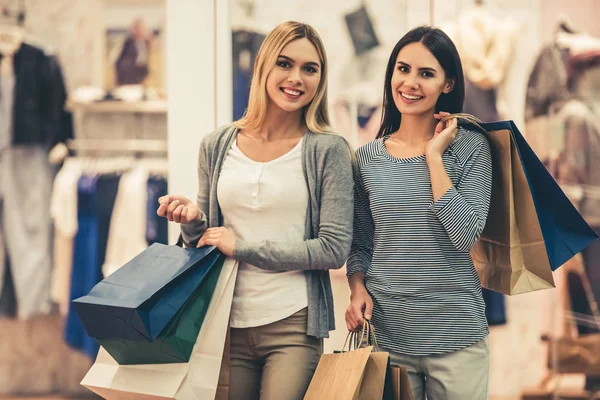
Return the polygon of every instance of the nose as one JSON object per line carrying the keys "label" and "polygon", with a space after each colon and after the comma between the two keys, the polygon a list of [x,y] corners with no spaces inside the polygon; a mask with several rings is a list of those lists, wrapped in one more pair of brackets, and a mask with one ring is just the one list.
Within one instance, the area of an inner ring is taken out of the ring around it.
{"label": "nose", "polygon": [[301,83],[300,69],[296,68],[292,68],[289,73],[288,77],[288,81],[293,84],[297,85]]}
{"label": "nose", "polygon": [[418,86],[418,82],[415,76],[409,75],[411,76],[407,76],[405,81],[404,82],[404,86],[408,87],[412,89],[417,89],[419,85]]}

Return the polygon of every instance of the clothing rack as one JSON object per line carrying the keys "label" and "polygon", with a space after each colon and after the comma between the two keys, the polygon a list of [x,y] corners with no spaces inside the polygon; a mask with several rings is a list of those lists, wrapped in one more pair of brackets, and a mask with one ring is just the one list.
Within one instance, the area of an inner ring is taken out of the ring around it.
{"label": "clothing rack", "polygon": [[157,153],[166,155],[168,151],[168,143],[166,140],[144,139],[98,139],[78,138],[67,141],[67,146],[70,152],[90,154],[95,155],[109,153],[134,153],[137,155],[141,155],[145,153]]}

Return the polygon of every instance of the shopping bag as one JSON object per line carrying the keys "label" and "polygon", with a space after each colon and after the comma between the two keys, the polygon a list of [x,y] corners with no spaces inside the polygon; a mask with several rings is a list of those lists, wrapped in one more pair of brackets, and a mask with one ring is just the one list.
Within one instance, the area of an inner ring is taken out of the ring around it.
{"label": "shopping bag", "polygon": [[488,130],[488,134],[493,156],[493,175],[491,201],[486,225],[479,239],[471,249],[471,254],[479,275],[483,287],[502,293],[511,295],[554,287],[552,272],[534,202],[518,152],[510,129]]}
{"label": "shopping bag", "polygon": [[225,257],[221,257],[208,273],[205,278],[183,306],[154,341],[143,340],[111,339],[97,339],[98,343],[121,365],[139,364],[179,363],[188,361],[197,338],[222,268]]}
{"label": "shopping bag", "polygon": [[497,129],[499,125],[510,126],[532,195],[545,243],[552,270],[555,270],[598,239],[598,235],[588,224],[535,154],[513,122],[509,121],[508,123],[483,124],[484,129]]}
{"label": "shopping bag", "polygon": [[555,287],[551,272],[588,246],[598,237],[585,221],[530,148],[512,121],[481,124],[473,117],[463,114],[455,114],[449,118],[460,118],[476,125],[487,133],[493,157],[493,177],[491,201],[486,225],[479,239],[470,251],[483,287],[505,294],[517,294]]}
{"label": "shopping bag", "polygon": [[218,387],[225,342],[227,335],[231,306],[237,272],[237,261],[228,258],[224,264],[202,326],[188,363],[173,364],[119,365],[102,347],[96,360],[80,384],[106,399],[164,400],[169,399],[201,400],[214,398]]}
{"label": "shopping bag", "polygon": [[390,390],[388,391],[386,386],[386,395],[384,395],[384,400],[414,400],[408,374],[407,367],[403,366],[392,365],[389,371],[390,372],[389,381]]}
{"label": "shopping bag", "polygon": [[380,352],[374,336],[374,332],[369,322],[365,321],[360,337],[355,333],[349,333],[341,352],[336,352],[332,354],[323,354],[318,364],[304,399],[309,400],[325,399],[346,400],[379,400],[383,398],[386,384],[389,380],[390,363],[389,352]]}
{"label": "shopping bag", "polygon": [[183,248],[155,243],[122,267],[96,285],[89,294],[73,301],[76,310],[87,332],[90,337],[106,339],[155,340],[173,318],[206,276],[208,272],[223,256],[214,246],[207,246],[200,249]]}

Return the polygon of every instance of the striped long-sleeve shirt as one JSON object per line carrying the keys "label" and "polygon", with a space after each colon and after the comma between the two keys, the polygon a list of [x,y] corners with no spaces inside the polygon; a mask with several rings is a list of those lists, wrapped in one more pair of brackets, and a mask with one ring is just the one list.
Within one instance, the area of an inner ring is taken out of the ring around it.
{"label": "striped long-sleeve shirt", "polygon": [[347,264],[348,276],[356,272],[365,272],[365,285],[374,302],[372,321],[376,329],[378,341],[383,348],[406,355],[422,356],[446,353],[464,348],[483,339],[488,333],[480,282],[469,252],[485,226],[490,200],[492,181],[492,162],[489,143],[483,134],[461,128],[456,138],[443,155],[443,164],[454,186],[434,203],[426,156],[396,158],[387,152],[383,139],[378,139],[357,149],[357,168],[355,190],[355,218],[352,250]]}

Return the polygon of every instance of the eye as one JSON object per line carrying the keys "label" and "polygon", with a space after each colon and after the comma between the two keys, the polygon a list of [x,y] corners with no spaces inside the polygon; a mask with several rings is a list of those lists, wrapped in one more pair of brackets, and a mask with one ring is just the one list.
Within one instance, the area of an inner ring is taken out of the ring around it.
{"label": "eye", "polygon": [[276,65],[283,68],[288,68],[290,67],[290,63],[289,62],[284,60],[279,60],[281,61],[277,61]]}
{"label": "eye", "polygon": [[318,72],[316,68],[312,66],[308,66],[304,68],[305,71],[311,74],[317,73]]}
{"label": "eye", "polygon": [[409,72],[409,68],[405,66],[400,66],[398,67],[398,71],[399,71],[403,73],[407,73]]}
{"label": "eye", "polygon": [[434,74],[432,72],[428,71],[423,71],[421,75],[426,78],[430,78],[434,77]]}

